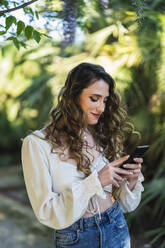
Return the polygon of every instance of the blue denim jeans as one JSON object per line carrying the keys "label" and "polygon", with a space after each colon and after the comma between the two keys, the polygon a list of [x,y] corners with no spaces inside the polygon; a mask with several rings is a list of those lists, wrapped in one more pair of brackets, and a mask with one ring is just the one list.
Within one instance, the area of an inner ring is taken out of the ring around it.
{"label": "blue denim jeans", "polygon": [[118,202],[115,202],[112,206],[101,214],[101,219],[99,218],[99,214],[94,215],[94,216],[86,218],[82,218],[77,221],[73,224],[67,228],[60,230],[55,230],[54,240],[55,248],[72,248],[70,247],[77,248],[130,248],[130,237],[127,225],[121,209]]}

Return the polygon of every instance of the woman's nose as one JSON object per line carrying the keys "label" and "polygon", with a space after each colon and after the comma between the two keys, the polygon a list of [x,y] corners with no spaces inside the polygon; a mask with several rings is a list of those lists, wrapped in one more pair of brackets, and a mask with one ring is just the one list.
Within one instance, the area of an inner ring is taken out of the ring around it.
{"label": "woman's nose", "polygon": [[100,102],[97,107],[97,111],[100,113],[104,112],[105,107],[105,103],[104,102]]}

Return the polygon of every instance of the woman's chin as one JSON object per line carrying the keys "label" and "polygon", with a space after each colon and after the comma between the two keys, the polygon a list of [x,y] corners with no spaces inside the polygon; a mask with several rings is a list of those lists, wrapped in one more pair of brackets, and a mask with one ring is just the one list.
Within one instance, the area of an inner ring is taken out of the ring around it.
{"label": "woman's chin", "polygon": [[91,120],[87,122],[89,126],[90,125],[94,125],[98,123],[98,120]]}

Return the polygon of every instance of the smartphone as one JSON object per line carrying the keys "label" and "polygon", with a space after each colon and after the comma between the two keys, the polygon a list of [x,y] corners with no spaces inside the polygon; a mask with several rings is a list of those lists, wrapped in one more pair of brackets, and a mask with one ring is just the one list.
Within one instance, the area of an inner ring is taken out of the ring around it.
{"label": "smartphone", "polygon": [[135,163],[134,159],[133,161],[134,158],[143,157],[145,152],[149,149],[149,145],[145,145],[143,146],[136,146],[136,149],[135,150],[126,161],[124,161],[122,165],[121,164],[120,168],[124,168],[123,166],[124,164],[128,164]]}

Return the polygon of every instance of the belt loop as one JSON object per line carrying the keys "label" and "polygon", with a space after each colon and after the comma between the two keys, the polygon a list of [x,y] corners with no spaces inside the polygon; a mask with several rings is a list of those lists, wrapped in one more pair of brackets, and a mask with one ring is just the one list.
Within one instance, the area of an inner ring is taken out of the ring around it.
{"label": "belt loop", "polygon": [[108,215],[110,225],[112,222],[113,224],[113,219],[111,217],[109,212],[105,213]]}
{"label": "belt loop", "polygon": [[80,231],[84,232],[83,231],[83,218],[81,218],[79,222],[79,225]]}

